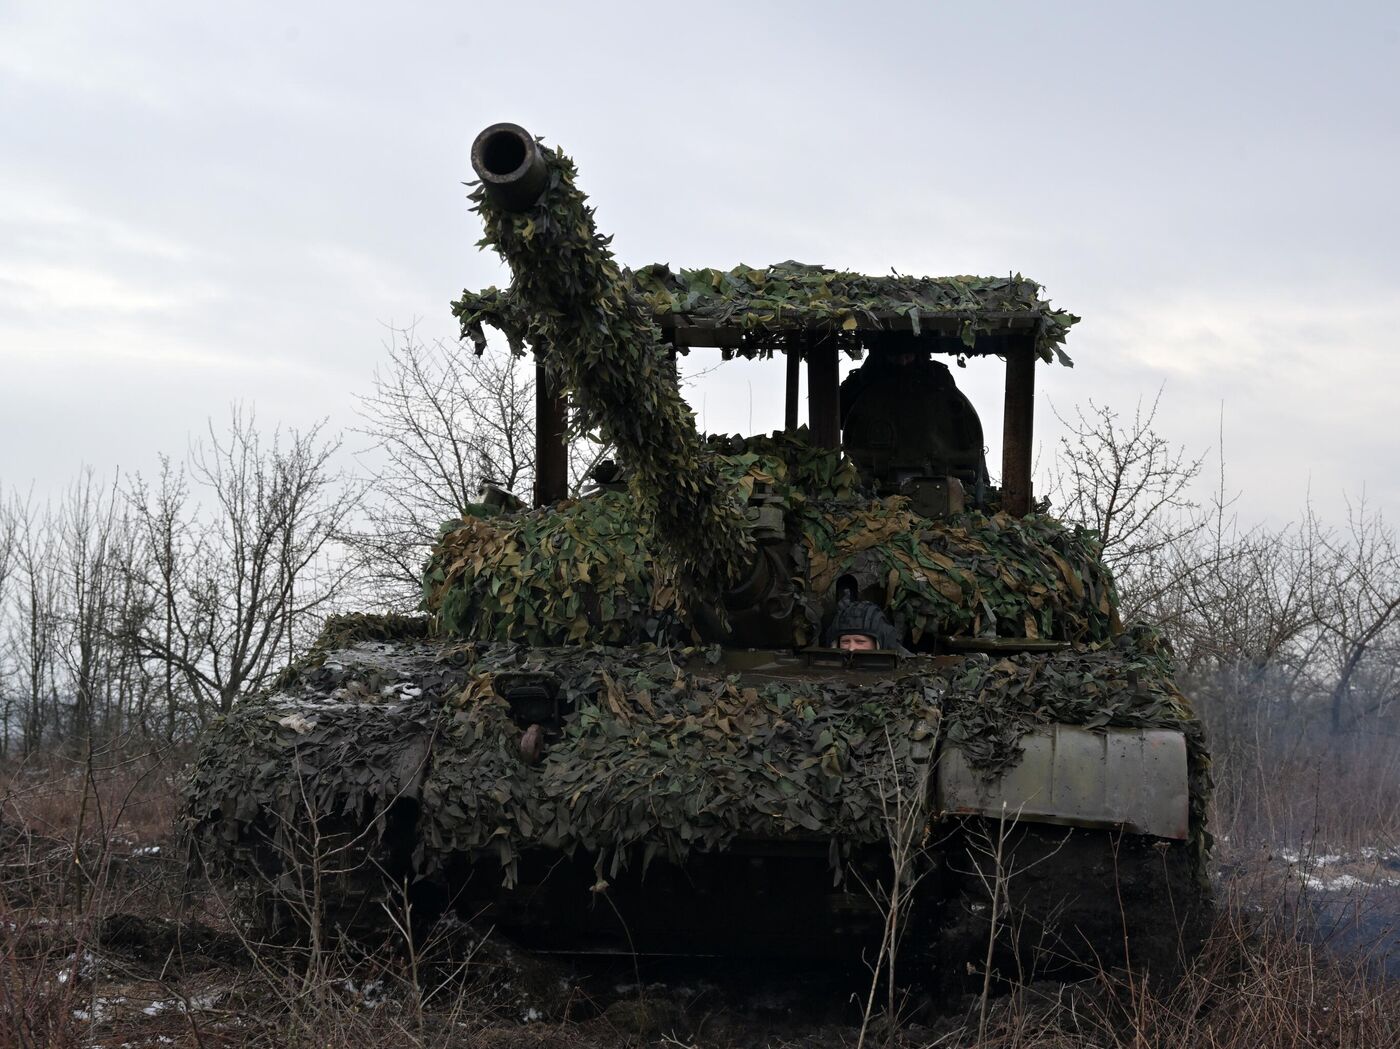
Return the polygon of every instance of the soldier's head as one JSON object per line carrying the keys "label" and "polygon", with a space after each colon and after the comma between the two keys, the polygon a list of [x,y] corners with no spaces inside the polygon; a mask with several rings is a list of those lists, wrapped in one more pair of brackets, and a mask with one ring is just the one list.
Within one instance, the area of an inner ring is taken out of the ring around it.
{"label": "soldier's head", "polygon": [[872,355],[881,357],[887,362],[897,367],[906,367],[929,360],[930,352],[926,344],[911,332],[882,332],[870,340],[869,345]]}
{"label": "soldier's head", "polygon": [[869,601],[849,601],[839,607],[827,632],[826,639],[827,646],[850,651],[869,651],[879,649],[899,650],[901,646],[896,630],[879,606]]}

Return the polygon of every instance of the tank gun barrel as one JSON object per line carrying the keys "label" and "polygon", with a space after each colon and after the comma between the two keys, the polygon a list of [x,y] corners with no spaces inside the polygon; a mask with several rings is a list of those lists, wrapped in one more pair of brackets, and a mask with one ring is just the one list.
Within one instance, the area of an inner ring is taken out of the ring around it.
{"label": "tank gun barrel", "polygon": [[471,148],[471,163],[493,205],[512,213],[526,210],[538,201],[548,182],[548,166],[539,144],[519,125],[504,122],[491,125],[478,134]]}
{"label": "tank gun barrel", "polygon": [[713,596],[749,580],[755,569],[755,544],[743,525],[742,508],[736,505],[680,394],[659,328],[626,280],[608,245],[608,238],[597,232],[585,195],[576,188],[574,163],[559,150],[547,150],[519,125],[498,122],[482,131],[473,142],[470,158],[481,183],[471,196],[484,222],[485,239],[512,268],[510,298],[528,320],[524,337],[563,390],[571,394],[587,425],[614,443],[684,579],[702,595]]}

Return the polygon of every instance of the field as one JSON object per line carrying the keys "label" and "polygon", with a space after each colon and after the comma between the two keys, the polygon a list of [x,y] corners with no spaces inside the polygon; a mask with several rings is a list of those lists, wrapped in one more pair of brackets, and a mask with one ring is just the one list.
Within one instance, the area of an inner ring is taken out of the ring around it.
{"label": "field", "polygon": [[1267,791],[1223,775],[1217,824],[1219,913],[1206,947],[1181,980],[1160,983],[1123,970],[1092,973],[1077,983],[1039,982],[931,1002],[916,988],[881,989],[870,1005],[870,973],[858,965],[848,971],[686,966],[644,969],[626,960],[581,966],[525,956],[467,926],[440,927],[416,944],[273,947],[249,939],[238,893],[187,878],[175,831],[181,753],[136,751],[11,764],[0,781],[0,863],[0,1046],[297,1046],[934,1046],[1003,1047],[1393,1046],[1400,1043],[1400,941],[1400,844],[1394,761],[1380,740],[1271,762]]}

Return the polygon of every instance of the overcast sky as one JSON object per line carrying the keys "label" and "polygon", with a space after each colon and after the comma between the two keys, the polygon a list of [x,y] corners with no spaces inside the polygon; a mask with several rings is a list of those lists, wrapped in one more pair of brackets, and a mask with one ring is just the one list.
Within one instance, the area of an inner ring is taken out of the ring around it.
{"label": "overcast sky", "polygon": [[[240,399],[271,423],[353,425],[353,393],[366,390],[389,326],[417,322],[421,338],[456,337],[447,303],[465,287],[505,282],[499,261],[475,249],[480,226],[464,200],[469,142],[484,124],[512,119],[571,153],[622,262],[728,266],[794,259],[872,272],[1024,274],[1043,283],[1056,303],[1084,316],[1067,345],[1077,367],[1040,369],[1041,443],[1055,441],[1050,401],[1063,413],[1091,397],[1126,410],[1162,389],[1161,430],[1198,452],[1216,448],[1222,418],[1229,477],[1249,518],[1290,518],[1308,494],[1326,508],[1361,490],[1400,517],[1400,290],[1400,7],[1392,5],[850,3],[554,4],[0,2],[0,482],[45,492],[79,470],[149,469],[157,451],[182,452],[190,433]],[[727,369],[693,398],[710,429],[770,428],[781,420],[781,365]],[[1000,428],[1000,368],[975,363],[959,375],[992,433]]]}

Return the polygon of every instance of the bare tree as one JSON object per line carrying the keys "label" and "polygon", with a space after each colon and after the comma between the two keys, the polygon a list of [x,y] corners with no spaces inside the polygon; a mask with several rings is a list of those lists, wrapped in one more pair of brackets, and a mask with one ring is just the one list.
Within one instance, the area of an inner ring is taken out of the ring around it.
{"label": "bare tree", "polygon": [[156,661],[162,711],[162,734],[168,741],[176,737],[187,688],[182,668],[199,663],[202,653],[200,640],[187,632],[177,631],[177,610],[183,595],[198,591],[197,579],[206,539],[191,506],[188,478],[184,467],[161,454],[158,482],[153,486],[137,475],[126,492],[135,512],[138,548],[130,562],[130,571],[149,604],[148,615],[128,628],[128,635],[139,639],[143,650],[161,654]]}
{"label": "bare tree", "polygon": [[110,629],[119,594],[121,527],[115,490],[109,489],[87,468],[70,487],[59,509],[56,521],[59,574],[59,617],[63,631],[56,651],[66,672],[64,685],[71,701],[66,737],[75,746],[91,741],[100,704],[118,660]]}
{"label": "bare tree", "polygon": [[337,598],[353,569],[349,558],[337,556],[336,543],[355,508],[359,492],[332,463],[340,441],[323,436],[320,424],[305,432],[276,430],[266,443],[256,429],[253,412],[235,409],[225,434],[213,429],[191,448],[189,476],[208,501],[205,509],[188,506],[185,474],[165,467],[156,490],[138,479],[129,491],[150,556],[143,584],[154,614],[133,638],[143,654],[168,668],[167,699],[173,694],[173,677],[178,677],[191,694],[201,721],[212,712],[226,712],[242,691],[257,688],[280,662],[290,658]]}
{"label": "bare tree", "polygon": [[[1379,511],[1371,509],[1364,496],[1354,502],[1348,501],[1347,527],[1339,535],[1319,530],[1317,544],[1328,557],[1326,576],[1317,590],[1318,617],[1332,663],[1332,685],[1328,701],[1330,727],[1334,733],[1342,731],[1348,721],[1364,713],[1374,713],[1394,695],[1400,674],[1388,654],[1400,623],[1400,542]],[[1367,696],[1367,709],[1356,709],[1357,691]],[[1360,691],[1356,686],[1364,680],[1368,687]]]}
{"label": "bare tree", "polygon": [[0,512],[9,539],[8,586],[0,584],[0,663],[5,749],[17,729],[27,751],[47,743],[82,748],[85,742],[108,738],[126,729],[129,715],[148,687],[138,654],[122,641],[122,625],[141,613],[141,600],[132,588],[128,565],[133,554],[131,530],[118,489],[85,469],[55,506],[39,510],[11,498]]}
{"label": "bare tree", "polygon": [[15,562],[17,508],[14,500],[0,486],[0,604],[2,606],[8,591],[7,585]]}
{"label": "bare tree", "polygon": [[459,518],[480,498],[484,480],[527,498],[534,476],[534,369],[506,352],[489,351],[479,356],[460,344],[440,341],[425,347],[410,328],[393,330],[386,348],[387,363],[375,371],[372,391],[359,398],[360,430],[373,444],[366,454],[368,490],[363,523],[354,540],[382,600],[397,608],[415,608],[420,598],[421,567],[442,523]]}
{"label": "bare tree", "polygon": [[12,642],[22,709],[20,717],[20,738],[25,753],[33,752],[44,742],[46,726],[57,704],[56,675],[55,671],[58,617],[58,553],[55,529],[48,509],[41,514],[30,500],[14,503],[14,577],[12,604]]}
{"label": "bare tree", "polygon": [[[15,499],[0,487],[0,628],[7,624],[10,605],[9,584],[16,564],[18,505]],[[16,714],[15,705],[18,698],[13,686],[15,678],[7,636],[0,631],[0,758],[8,754]]]}
{"label": "bare tree", "polygon": [[[421,599],[421,569],[444,523],[459,520],[481,501],[484,484],[496,485],[525,502],[533,489],[535,468],[534,363],[492,346],[479,355],[463,344],[441,341],[425,346],[409,328],[392,330],[386,349],[387,362],[375,371],[372,390],[359,398],[360,433],[372,443],[363,454],[368,492],[361,526],[354,538],[377,602],[400,611],[415,608]],[[588,434],[574,433],[569,444],[570,491],[577,494],[607,449]]]}
{"label": "bare tree", "polygon": [[1060,449],[1062,460],[1057,476],[1067,517],[1099,531],[1118,582],[1124,619],[1144,618],[1165,626],[1178,655],[1178,680],[1208,724],[1216,770],[1217,806],[1235,826],[1276,834],[1294,817],[1292,804],[1273,797],[1279,767],[1308,768],[1317,776],[1332,775],[1356,759],[1357,746],[1400,729],[1400,538],[1365,498],[1348,503],[1346,524],[1332,527],[1308,504],[1299,521],[1282,527],[1237,525],[1222,459],[1218,484],[1203,507],[1190,498],[1202,463],[1155,433],[1156,403],[1127,421],[1094,406],[1078,415]]}
{"label": "bare tree", "polygon": [[[1179,573],[1192,567],[1181,562],[1180,554],[1208,524],[1190,497],[1190,488],[1201,472],[1204,456],[1191,458],[1182,447],[1174,447],[1154,429],[1161,392],[1146,409],[1140,402],[1131,420],[1125,422],[1114,410],[1089,402],[1087,409],[1077,408],[1073,422],[1060,417],[1069,432],[1061,438],[1052,488],[1062,516],[1098,533],[1104,560],[1117,576],[1126,616],[1133,617],[1180,582]],[[1218,507],[1223,520],[1226,503]]]}

